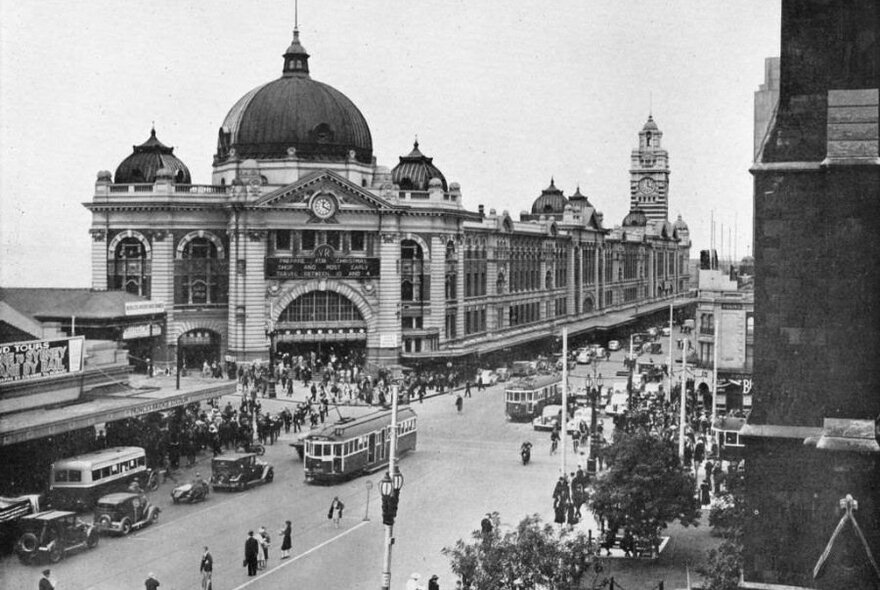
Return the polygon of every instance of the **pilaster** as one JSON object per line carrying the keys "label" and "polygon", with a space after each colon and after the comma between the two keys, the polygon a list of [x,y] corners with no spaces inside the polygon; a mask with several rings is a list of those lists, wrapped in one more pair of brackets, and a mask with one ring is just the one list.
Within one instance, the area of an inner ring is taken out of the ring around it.
{"label": "pilaster", "polygon": [[246,358],[250,359],[259,358],[268,361],[267,322],[264,269],[264,263],[267,251],[268,232],[260,229],[248,229],[241,238],[240,247],[240,254],[245,262],[243,271],[239,278],[243,280],[239,290],[246,313],[244,326],[238,330],[243,339],[243,351]]}
{"label": "pilaster", "polygon": [[465,253],[463,240],[456,238],[456,254],[458,262],[457,283],[457,303],[458,301],[456,320],[456,334],[459,339],[465,336],[465,274],[466,270],[465,265]]}
{"label": "pilaster", "polygon": [[424,327],[429,328],[439,328],[441,335],[444,331],[445,323],[445,244],[440,236],[435,235],[431,238],[430,247],[431,251],[430,294],[431,303],[430,308],[431,313],[424,318]]}
{"label": "pilaster", "polygon": [[384,231],[379,235],[380,278],[378,289],[378,312],[377,331],[369,345],[376,352],[371,356],[378,361],[385,361],[396,362],[399,357],[401,343],[400,299],[401,281],[398,263],[400,256],[400,237],[397,231]]}
{"label": "pilaster", "polygon": [[[150,300],[165,303],[167,321],[170,326],[174,320],[174,243],[173,236],[168,232],[161,230],[152,232],[151,241],[151,287]],[[172,330],[166,330],[165,339],[168,344],[174,345],[176,336],[172,335]]]}
{"label": "pilaster", "polygon": [[92,289],[99,290],[107,290],[107,284],[108,247],[107,236],[107,232],[103,229],[94,228],[89,231],[92,239],[91,255],[92,277]]}

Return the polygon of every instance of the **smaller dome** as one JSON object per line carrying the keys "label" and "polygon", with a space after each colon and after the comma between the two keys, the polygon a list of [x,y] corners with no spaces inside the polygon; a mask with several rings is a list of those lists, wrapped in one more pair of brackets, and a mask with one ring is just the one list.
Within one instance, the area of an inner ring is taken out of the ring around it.
{"label": "smaller dome", "polygon": [[681,215],[679,214],[676,220],[673,225],[674,229],[678,231],[688,231],[688,226],[683,220]]}
{"label": "smaller dome", "polygon": [[554,178],[551,178],[551,183],[534,202],[531,211],[533,215],[550,214],[562,214],[567,203],[567,200],[562,191],[555,186]]}
{"label": "smaller dome", "polygon": [[627,227],[646,227],[648,222],[647,216],[645,214],[641,209],[635,208],[628,213],[623,220],[622,226]]}
{"label": "smaller dome", "polygon": [[97,173],[97,180],[104,182],[112,182],[112,175],[110,171],[106,170],[102,170]]}
{"label": "smaller dome", "polygon": [[399,162],[391,171],[392,182],[398,185],[401,189],[410,190],[427,191],[433,180],[439,180],[440,184],[444,191],[447,190],[447,183],[443,174],[432,162],[433,158],[427,157],[418,150],[419,142],[415,140],[413,150],[406,156],[399,157]]}
{"label": "smaller dome", "polygon": [[149,139],[144,143],[138,146],[133,146],[133,153],[120,163],[116,170],[114,177],[117,184],[138,183],[154,183],[158,172],[162,169],[166,169],[175,182],[182,184],[191,184],[191,178],[189,170],[183,162],[173,154],[173,148],[164,145],[157,139],[155,128],[153,128]]}
{"label": "smaller dome", "polygon": [[643,125],[643,130],[648,131],[648,130],[653,131],[655,131],[659,129],[657,125],[653,119],[652,115],[649,115],[648,119],[644,126]]}

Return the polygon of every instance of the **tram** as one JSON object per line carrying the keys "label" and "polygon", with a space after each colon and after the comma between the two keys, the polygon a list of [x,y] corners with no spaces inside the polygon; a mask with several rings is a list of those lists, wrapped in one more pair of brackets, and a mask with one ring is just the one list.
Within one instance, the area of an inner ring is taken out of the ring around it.
{"label": "tram", "polygon": [[510,421],[528,421],[541,414],[544,407],[549,404],[561,404],[561,377],[556,373],[555,375],[543,375],[519,379],[507,387],[505,392],[506,406],[506,415]]}
{"label": "tram", "polygon": [[[333,483],[378,470],[388,465],[390,453],[391,409],[383,409],[355,418],[347,417],[310,434],[304,440],[303,456],[306,483]],[[397,457],[415,449],[417,436],[417,415],[410,407],[398,408]]]}

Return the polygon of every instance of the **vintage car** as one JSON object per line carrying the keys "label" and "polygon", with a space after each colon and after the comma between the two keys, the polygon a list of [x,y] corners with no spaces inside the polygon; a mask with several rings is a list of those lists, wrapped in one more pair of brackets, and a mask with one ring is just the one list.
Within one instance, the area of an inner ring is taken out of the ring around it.
{"label": "vintage car", "polygon": [[160,509],[150,503],[144,494],[126,492],[105,495],[99,499],[95,509],[94,518],[94,524],[100,532],[115,533],[126,535],[134,529],[140,528],[158,520]]}
{"label": "vintage car", "polygon": [[540,416],[534,418],[532,422],[534,430],[543,431],[550,431],[561,422],[562,406],[555,404],[551,404],[544,407]]}
{"label": "vintage car", "polygon": [[15,550],[21,561],[27,564],[35,563],[44,556],[54,563],[59,561],[68,553],[84,548],[94,548],[99,543],[99,532],[94,526],[79,519],[74,512],[51,510],[21,517],[19,524],[23,533],[16,543]]}
{"label": "vintage car", "polygon": [[497,382],[505,382],[509,380],[511,375],[510,369],[506,367],[500,367],[495,369],[496,379]]}
{"label": "vintage car", "polygon": [[211,484],[214,490],[243,490],[253,485],[272,482],[274,475],[274,468],[269,464],[258,459],[255,453],[231,453],[212,458],[212,467]]}

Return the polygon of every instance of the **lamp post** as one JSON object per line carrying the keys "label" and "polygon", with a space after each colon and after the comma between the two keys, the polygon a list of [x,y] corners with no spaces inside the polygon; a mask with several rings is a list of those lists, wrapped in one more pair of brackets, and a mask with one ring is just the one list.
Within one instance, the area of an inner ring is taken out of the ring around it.
{"label": "lamp post", "polygon": [[396,465],[398,392],[396,386],[392,390],[392,405],[391,434],[388,469],[380,483],[380,493],[382,500],[382,517],[385,530],[385,544],[381,590],[390,590],[391,572],[391,550],[393,543],[393,527],[397,513],[399,494],[403,484],[403,477]]}
{"label": "lamp post", "polygon": [[276,331],[267,329],[266,334],[269,341],[269,349],[268,353],[269,357],[269,375],[267,387],[267,394],[269,398],[276,398],[275,367],[275,339]]}
{"label": "lamp post", "polygon": [[[599,444],[598,431],[597,402],[601,392],[601,388],[603,381],[602,375],[600,373],[596,378],[588,377],[588,391],[591,407],[591,417],[590,434],[588,450],[587,469],[588,474],[593,475],[597,474],[597,460],[595,454]],[[594,366],[594,375],[597,369]]]}

